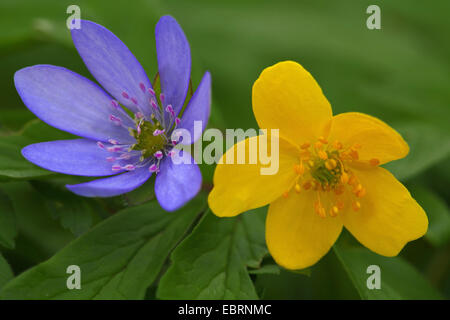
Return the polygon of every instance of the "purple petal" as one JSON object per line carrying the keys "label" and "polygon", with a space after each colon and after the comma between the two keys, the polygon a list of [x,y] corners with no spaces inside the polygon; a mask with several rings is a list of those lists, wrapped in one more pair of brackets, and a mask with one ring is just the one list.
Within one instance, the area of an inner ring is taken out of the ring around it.
{"label": "purple petal", "polygon": [[133,125],[130,118],[121,114],[111,106],[112,99],[99,87],[91,81],[65,68],[48,65],[37,65],[19,70],[13,75],[16,88],[25,105],[40,119],[52,126],[79,136],[96,140],[107,141],[110,137],[125,143],[133,143],[134,141],[126,128],[114,125],[109,119],[111,114],[120,117],[125,125]]}
{"label": "purple petal", "polygon": [[83,139],[76,139],[74,140],[63,140],[38,143],[26,146],[22,150],[22,155],[29,161],[45,169],[56,172],[73,175],[88,176],[105,176],[118,173],[112,170],[112,164],[105,159],[112,154],[107,151],[100,148],[95,141]]}
{"label": "purple petal", "polygon": [[179,208],[194,197],[200,190],[202,182],[202,176],[199,168],[192,158],[191,159],[190,164],[176,164],[172,162],[172,158],[179,159],[179,155],[177,151],[172,157],[167,157],[163,159],[160,165],[160,172],[157,174],[155,182],[155,195],[162,208],[168,211],[173,211]]}
{"label": "purple petal", "polygon": [[137,113],[139,109],[131,100],[136,99],[141,110],[148,115],[151,111],[149,103],[146,97],[145,89],[151,88],[151,84],[144,70],[135,57],[123,42],[110,31],[102,26],[90,21],[81,20],[81,29],[71,29],[73,42],[85,64],[91,73],[102,86],[106,90],[125,106]]}
{"label": "purple petal", "polygon": [[[185,129],[189,131],[191,138],[191,142],[193,143],[201,137],[202,133],[207,125],[210,114],[211,98],[211,77],[209,72],[206,72],[203,77],[197,89],[191,99],[186,109],[183,114],[179,128]],[[201,130],[194,130],[194,121],[201,121]]]}
{"label": "purple petal", "polygon": [[150,178],[151,174],[147,166],[139,168],[135,170],[111,177],[96,180],[85,183],[73,185],[65,185],[69,190],[78,195],[88,197],[110,197],[115,196],[129,192],[139,187]]}
{"label": "purple petal", "polygon": [[190,47],[185,35],[183,31],[175,19],[170,16],[162,16],[158,22],[155,29],[155,34],[157,54],[158,66],[161,84],[161,90],[164,94],[165,98],[165,105],[171,104],[176,115],[179,113],[185,100],[189,84],[191,64]]}

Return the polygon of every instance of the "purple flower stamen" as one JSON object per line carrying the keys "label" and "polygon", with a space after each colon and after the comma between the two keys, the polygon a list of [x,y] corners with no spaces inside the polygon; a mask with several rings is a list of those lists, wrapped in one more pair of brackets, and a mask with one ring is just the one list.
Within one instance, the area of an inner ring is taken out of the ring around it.
{"label": "purple flower stamen", "polygon": [[109,120],[113,122],[115,125],[120,126],[122,125],[122,120],[120,118],[113,115],[110,115],[109,118]]}

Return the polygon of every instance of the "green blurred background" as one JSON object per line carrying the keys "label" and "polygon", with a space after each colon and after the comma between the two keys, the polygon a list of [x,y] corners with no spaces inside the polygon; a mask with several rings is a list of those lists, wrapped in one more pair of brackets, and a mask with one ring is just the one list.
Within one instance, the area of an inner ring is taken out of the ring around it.
{"label": "green blurred background", "polygon": [[[427,212],[430,222],[429,232],[424,238],[407,245],[400,255],[409,262],[442,297],[450,297],[450,217],[449,213],[450,145],[450,4],[448,0],[432,1],[302,1],[232,0],[222,1],[200,0],[130,1],[2,0],[0,4],[0,181],[0,190],[12,200],[17,216],[18,233],[15,249],[0,237],[0,250],[10,263],[15,274],[47,259],[74,238],[108,215],[109,206],[97,201],[79,200],[55,187],[72,178],[57,177],[44,180],[28,179],[43,173],[21,159],[20,148],[31,142],[53,140],[63,135],[36,121],[34,115],[23,105],[13,85],[13,72],[24,67],[37,64],[50,64],[63,66],[91,78],[72,44],[66,25],[68,4],[78,4],[81,9],[81,18],[94,21],[107,27],[126,43],[152,78],[157,71],[154,27],[161,14],[171,14],[178,20],[190,41],[193,61],[192,78],[195,88],[204,70],[210,70],[213,77],[213,109],[209,126],[220,128],[257,128],[251,108],[251,88],[254,81],[265,67],[286,59],[298,61],[316,78],[333,107],[334,113],[361,111],[378,117],[397,129],[411,146],[409,157],[386,166],[404,183]],[[338,259],[342,258],[334,251],[327,255],[308,276],[283,271],[279,274],[251,275],[261,297],[279,299],[316,298],[359,298],[358,293]],[[371,3],[381,6],[381,30],[367,30],[366,25],[366,9]],[[202,167],[205,181],[211,181],[213,167]],[[69,211],[58,202],[62,196],[70,204]],[[3,226],[0,218],[0,232],[9,233]],[[400,275],[403,266],[394,266]],[[415,283],[404,283],[405,288]]]}

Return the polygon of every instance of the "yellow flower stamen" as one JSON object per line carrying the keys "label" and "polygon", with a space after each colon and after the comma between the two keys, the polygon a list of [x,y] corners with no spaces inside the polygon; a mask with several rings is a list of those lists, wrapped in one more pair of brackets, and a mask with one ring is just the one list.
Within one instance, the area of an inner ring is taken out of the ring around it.
{"label": "yellow flower stamen", "polygon": [[321,136],[322,137],[319,137],[318,141],[319,141],[323,144],[328,144],[328,142],[325,138]]}
{"label": "yellow flower stamen", "polygon": [[308,190],[310,189],[312,185],[310,181],[308,181],[303,184],[303,189]]}
{"label": "yellow flower stamen", "polygon": [[342,143],[336,140],[336,141],[333,142],[333,148],[337,150],[341,150],[343,147]]}
{"label": "yellow flower stamen", "polygon": [[299,164],[294,165],[294,171],[297,173],[295,174],[302,175],[304,173],[305,169],[302,162]]}
{"label": "yellow flower stamen", "polygon": [[306,142],[301,145],[301,149],[308,149],[310,147],[310,143],[308,142]]}
{"label": "yellow flower stamen", "polygon": [[330,216],[332,217],[336,217],[339,211],[339,209],[336,205],[334,206],[330,209]]}
{"label": "yellow flower stamen", "polygon": [[370,159],[370,162],[369,160],[370,165],[374,166],[378,166],[380,163],[379,159],[373,158],[374,159]]}
{"label": "yellow flower stamen", "polygon": [[353,201],[352,206],[352,208],[355,212],[360,210],[361,206],[360,202],[358,201]]}
{"label": "yellow flower stamen", "polygon": [[321,150],[319,150],[318,153],[319,158],[323,160],[324,160],[328,159],[328,155],[325,151]]}
{"label": "yellow flower stamen", "polygon": [[[359,159],[359,155],[357,150],[362,146],[358,144],[354,144],[345,148],[341,142],[335,140],[331,145],[324,137],[320,137],[312,146],[308,141],[301,145],[301,149],[300,156],[302,160],[299,164],[294,165],[294,170],[297,175],[296,182],[294,186],[295,193],[306,192],[310,189],[316,191],[317,196],[317,200],[314,206],[314,210],[320,217],[325,218],[329,215],[331,217],[336,217],[341,210],[345,207],[345,201],[350,201],[349,205],[355,212],[361,209],[361,203],[357,200],[365,196],[366,190],[359,181],[355,174],[346,166],[346,161],[354,161]],[[325,207],[321,202],[320,196],[320,192],[332,192],[336,198],[335,203]],[[312,179],[302,183],[298,181],[306,174],[310,175]],[[348,187],[350,190],[350,194],[353,200],[344,198],[343,195]],[[368,162],[375,165],[380,162],[373,159]],[[308,153],[308,158],[301,157],[303,153]],[[306,160],[306,167],[303,165]],[[327,148],[323,147],[328,144]]]}
{"label": "yellow flower stamen", "polygon": [[341,183],[345,185],[349,180],[349,177],[347,173],[345,172],[344,171],[341,175],[340,182],[341,180]]}

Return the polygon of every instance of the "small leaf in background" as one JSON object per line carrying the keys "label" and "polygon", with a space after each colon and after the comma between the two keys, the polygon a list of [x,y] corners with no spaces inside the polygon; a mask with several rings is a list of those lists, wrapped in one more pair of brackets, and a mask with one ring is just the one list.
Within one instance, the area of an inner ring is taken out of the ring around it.
{"label": "small leaf in background", "polygon": [[56,140],[75,139],[80,137],[76,136],[64,131],[55,128],[51,126],[36,118],[30,121],[25,125],[21,131],[22,136],[30,139],[34,143],[51,141]]}
{"label": "small leaf in background", "polygon": [[10,280],[14,277],[13,273],[8,263],[0,253],[0,289]]}
{"label": "small leaf in background", "polygon": [[54,218],[60,220],[61,224],[65,229],[69,229],[74,235],[79,236],[88,230],[93,225],[94,221],[98,221],[99,217],[94,206],[91,199],[79,197],[69,191],[55,185],[44,181],[32,181],[31,184],[43,197],[47,208]]}
{"label": "small leaf in background", "polygon": [[249,274],[276,274],[276,275],[280,274],[280,272],[281,268],[276,264],[265,264],[267,265],[262,265],[261,268],[255,269],[249,269]]}
{"label": "small leaf in background", "polygon": [[[349,246],[339,241],[333,248],[335,253],[339,259],[351,280],[358,291],[362,299],[442,299],[440,295],[420,273],[411,265],[400,257],[384,257],[376,254],[364,248]],[[369,289],[367,285],[367,279],[372,275],[367,273],[367,268],[372,265],[377,265],[381,271],[380,275],[381,279],[381,289]]]}
{"label": "small leaf in background", "polygon": [[12,182],[0,184],[0,189],[8,196],[12,203],[16,218],[16,223],[19,234],[16,239],[16,249],[8,253],[13,256],[27,264],[24,267],[41,261],[47,259],[57,251],[63,247],[74,238],[73,234],[61,227],[60,223],[53,218],[46,205],[45,200],[28,182]]}
{"label": "small leaf in background", "polygon": [[421,186],[415,186],[411,187],[408,187],[413,196],[426,212],[429,220],[429,224],[427,233],[425,237],[431,244],[437,247],[447,245],[450,241],[450,212],[448,206],[445,201],[428,189]]}
{"label": "small leaf in background", "polygon": [[[0,292],[0,298],[5,299],[143,299],[147,289],[157,277],[170,252],[189,228],[199,213],[204,209],[206,201],[202,194],[183,208],[174,212],[166,212],[162,210],[156,201],[143,205],[123,210],[98,225],[65,247],[50,259],[23,273],[7,284]],[[81,284],[82,290],[69,290],[66,286],[67,277],[66,270],[69,265],[78,265],[81,270]]]}
{"label": "small leaf in background", "polygon": [[258,268],[262,259],[267,252],[264,236],[264,223],[266,207],[250,211],[233,218],[219,218],[209,212],[204,216],[199,224],[193,231],[176,249],[171,256],[172,264],[166,274],[162,277],[156,296],[163,299],[257,299],[258,297],[253,284],[248,273],[247,267]]}
{"label": "small leaf in background", "polygon": [[14,240],[17,234],[17,231],[13,206],[9,198],[0,189],[0,245],[6,247],[4,248],[13,249],[15,245]]}
{"label": "small leaf in background", "polygon": [[69,139],[75,138],[70,134],[52,127],[35,118],[26,124],[20,134],[16,134],[5,136],[0,136],[0,148],[2,151],[0,154],[0,181],[6,181],[14,179],[26,179],[39,178],[51,175],[54,175],[54,173],[41,168],[33,164],[24,158],[21,153],[22,148],[30,144],[47,141]]}
{"label": "small leaf in background", "polygon": [[7,181],[13,179],[25,179],[36,178],[51,175],[52,173],[36,166],[25,159],[21,153],[21,149],[27,145],[33,143],[32,141],[27,138],[16,135],[0,137],[0,149],[2,150],[0,154],[0,181]]}

